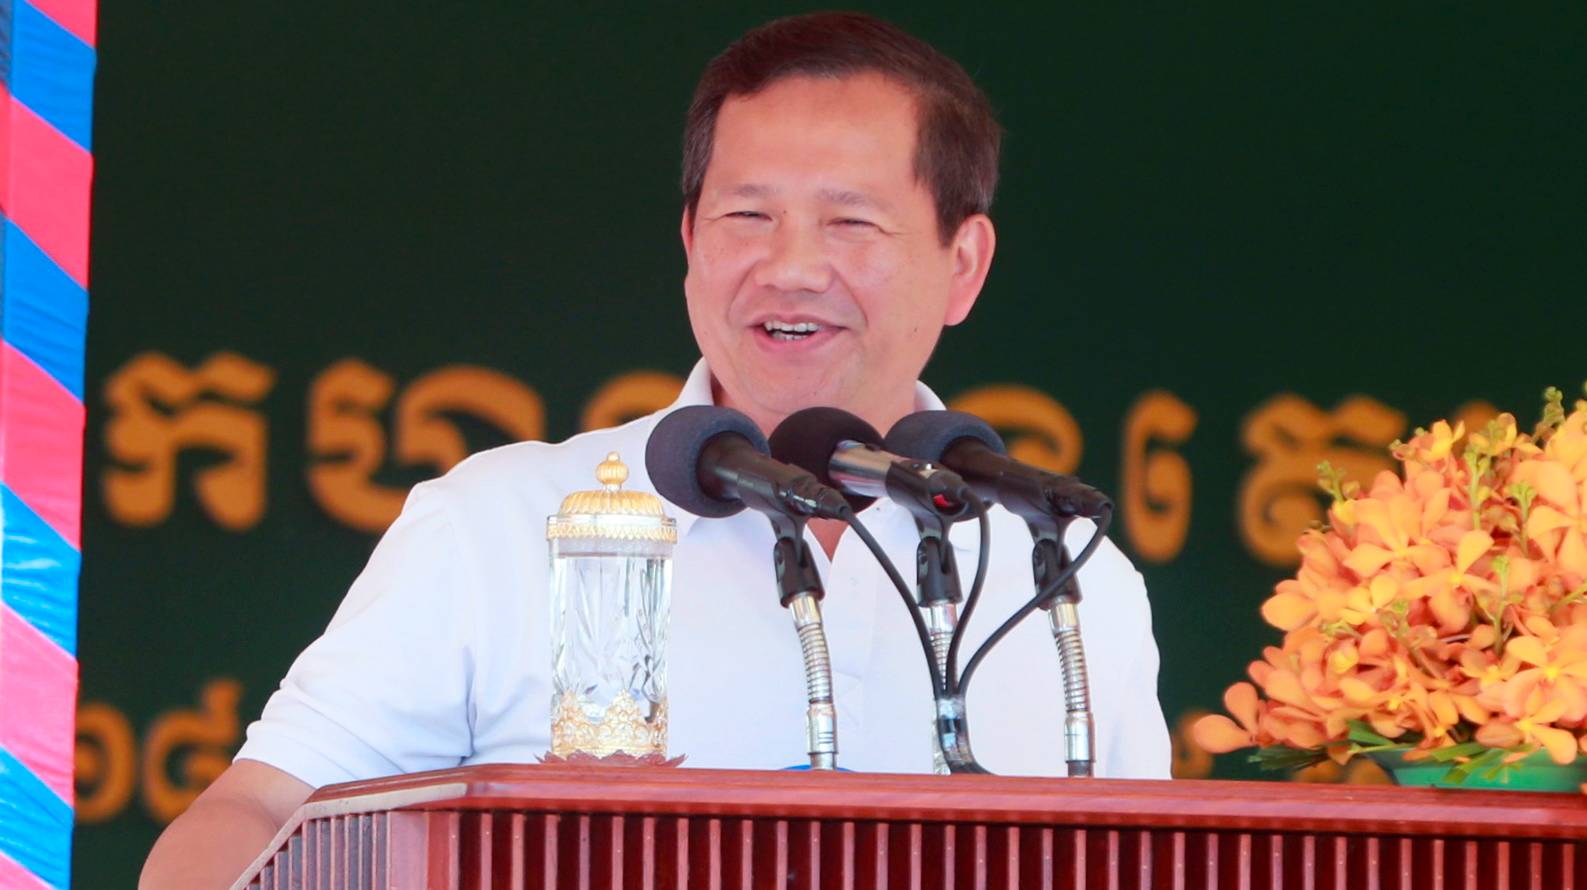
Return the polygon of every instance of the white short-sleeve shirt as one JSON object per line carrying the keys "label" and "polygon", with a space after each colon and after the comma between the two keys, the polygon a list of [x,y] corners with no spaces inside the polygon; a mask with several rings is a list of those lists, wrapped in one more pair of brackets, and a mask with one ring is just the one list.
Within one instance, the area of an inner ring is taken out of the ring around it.
{"label": "white short-sleeve shirt", "polygon": [[[710,373],[700,362],[673,407],[622,426],[583,434],[559,444],[523,442],[474,455],[441,478],[417,485],[326,629],[296,660],[236,756],[272,764],[312,786],[468,764],[533,761],[548,750],[552,698],[546,521],[569,491],[591,488],[595,466],[613,450],[631,467],[628,488],[652,491],[642,456],[651,428],[671,408],[711,402]],[[725,519],[701,519],[668,504],[680,532],[674,555],[668,675],[670,752],[696,767],[775,769],[805,764],[805,690],[799,644],[788,612],[779,605],[770,556],[774,538],[767,519],[749,510]],[[924,654],[898,593],[856,535],[846,529],[831,559],[809,539],[826,591],[823,607],[834,672],[840,766],[858,771],[929,772],[932,767],[932,701]],[[1117,547],[1106,541],[1080,573],[1082,627],[1097,725],[1098,776],[1167,779],[1170,743],[1157,697],[1158,658],[1143,579]],[[1001,774],[1062,775],[1062,686],[1056,649],[1040,611],[1013,631],[979,668],[968,697],[972,745],[981,764]],[[1021,520],[999,507],[991,510],[991,565],[982,598],[967,630],[963,658],[1033,593],[1029,534]],[[910,580],[918,536],[908,512],[882,499],[860,515]],[[951,536],[967,589],[978,552],[975,522],[957,524]],[[1078,553],[1094,527],[1076,520],[1066,542]],[[916,387],[919,409],[943,407],[924,385]]]}

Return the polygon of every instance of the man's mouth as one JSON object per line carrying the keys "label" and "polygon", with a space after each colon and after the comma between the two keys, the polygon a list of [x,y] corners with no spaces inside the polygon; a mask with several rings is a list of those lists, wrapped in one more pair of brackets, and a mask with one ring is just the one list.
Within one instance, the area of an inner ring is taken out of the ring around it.
{"label": "man's mouth", "polygon": [[773,340],[785,342],[801,341],[827,329],[824,325],[813,322],[785,322],[769,320],[760,325]]}

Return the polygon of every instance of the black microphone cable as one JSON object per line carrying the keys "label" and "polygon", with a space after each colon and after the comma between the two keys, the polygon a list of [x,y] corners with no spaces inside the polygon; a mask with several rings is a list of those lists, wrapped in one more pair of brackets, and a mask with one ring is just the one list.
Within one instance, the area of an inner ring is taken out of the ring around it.
{"label": "black microphone cable", "polygon": [[1023,620],[1062,590],[1099,548],[1111,524],[1113,512],[1111,505],[1099,512],[1094,533],[1081,552],[1026,603],[999,627],[977,650],[958,679],[957,690],[960,695],[965,694],[977,668],[993,647],[999,642]]}
{"label": "black microphone cable", "polygon": [[[927,662],[934,704],[933,737],[938,764],[952,772],[983,772],[970,748],[969,725],[962,697],[958,695],[956,650],[965,624],[979,600],[990,569],[990,509],[957,474],[926,462],[909,460],[882,450],[883,438],[863,419],[835,407],[809,407],[786,417],[768,439],[774,458],[806,470],[821,482],[843,492],[849,509],[839,514],[860,536],[906,606]],[[908,509],[922,537],[917,556],[919,598],[857,514],[881,495]],[[969,511],[975,514],[980,529],[978,565],[968,598],[961,599],[961,573],[949,539],[950,526]],[[966,605],[962,617],[954,614],[955,602]]]}
{"label": "black microphone cable", "polygon": [[[881,545],[851,508],[843,518],[854,530],[884,570],[910,615],[928,667],[935,700],[956,699],[962,702],[977,669],[985,658],[1018,624],[1060,592],[1099,549],[1111,524],[1113,512],[1110,506],[1098,516],[1093,534],[1079,554],[1018,610],[1006,620],[983,642],[957,677],[945,677],[938,668],[927,630],[906,583]],[[986,503],[972,493],[965,499],[976,514],[980,535],[977,570],[949,652],[950,672],[954,669],[963,632],[983,591],[989,565],[990,525]],[[990,773],[972,757],[967,760],[953,763],[956,772]]]}
{"label": "black microphone cable", "polygon": [[[900,597],[914,625],[930,673],[934,702],[954,701],[959,711],[958,720],[962,722],[963,684],[954,680],[952,673],[957,646],[967,622],[982,592],[989,568],[990,524],[986,504],[971,492],[965,492],[967,501],[977,517],[980,536],[977,567],[971,589],[966,599],[966,608],[956,628],[947,663],[950,673],[946,677],[939,669],[928,630],[906,583],[881,545],[851,508],[844,518],[884,570]],[[990,774],[967,750],[965,756],[949,756],[949,765],[953,772]],[[1060,583],[1066,578],[1059,576]]]}
{"label": "black microphone cable", "polygon": [[[958,492],[958,497],[967,504],[976,515],[978,530],[978,552],[976,572],[950,642],[945,662],[947,694],[938,700],[939,746],[950,771],[955,773],[991,774],[975,757],[969,742],[969,725],[964,688],[957,675],[957,657],[959,645],[984,588],[989,568],[991,528],[988,507],[967,485]],[[957,744],[946,744],[951,740]]]}
{"label": "black microphone cable", "polygon": [[933,690],[933,699],[939,698],[946,693],[945,679],[939,669],[931,647],[929,633],[916,607],[908,586],[882,546],[859,518],[853,509],[849,508],[842,518],[856,533],[884,570],[903,601],[915,627],[927,663]]}
{"label": "black microphone cable", "polygon": [[959,648],[967,626],[979,600],[988,573],[990,538],[990,523],[987,504],[967,487],[960,494],[976,515],[979,535],[977,569],[951,642],[946,662],[947,668],[947,681],[950,685],[949,694],[961,694],[963,686],[962,680],[957,674],[957,663]]}

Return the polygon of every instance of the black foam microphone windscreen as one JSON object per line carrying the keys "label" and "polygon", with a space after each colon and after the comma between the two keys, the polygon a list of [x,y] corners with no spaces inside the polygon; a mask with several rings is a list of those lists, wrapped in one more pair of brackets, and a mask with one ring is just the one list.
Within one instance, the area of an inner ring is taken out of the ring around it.
{"label": "black foam microphone windscreen", "polygon": [[747,439],[756,450],[764,454],[769,450],[764,436],[750,418],[735,410],[718,406],[700,405],[680,408],[663,417],[654,428],[646,445],[645,463],[650,479],[659,494],[677,507],[702,517],[717,518],[733,515],[744,509],[742,501],[721,499],[710,494],[702,484],[699,468],[702,453],[708,444],[719,435],[734,435]]}
{"label": "black foam microphone windscreen", "polygon": [[[769,441],[772,456],[777,460],[797,466],[809,472],[824,484],[841,491],[842,487],[830,477],[830,462],[840,443],[850,440],[881,448],[883,438],[868,422],[847,411],[829,407],[811,407],[788,416],[773,432]],[[861,511],[874,502],[874,498],[842,492],[855,513]]]}
{"label": "black foam microphone windscreen", "polygon": [[887,434],[883,444],[886,450],[899,455],[939,463],[950,446],[962,439],[974,439],[999,454],[1007,454],[1005,443],[992,427],[979,418],[965,412],[943,411],[920,411],[900,419]]}

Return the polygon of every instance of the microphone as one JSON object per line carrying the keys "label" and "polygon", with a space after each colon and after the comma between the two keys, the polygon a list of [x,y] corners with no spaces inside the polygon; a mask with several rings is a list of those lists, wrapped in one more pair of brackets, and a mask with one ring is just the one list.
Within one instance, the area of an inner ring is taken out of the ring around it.
{"label": "microphone", "polygon": [[967,413],[946,410],[917,412],[899,420],[885,438],[886,450],[927,461],[937,462],[959,473],[982,499],[996,502],[1030,522],[1051,518],[1097,518],[1114,505],[1105,495],[1075,478],[1043,470],[1008,457],[1002,439],[983,421]]}
{"label": "microphone", "polygon": [[883,438],[868,422],[844,410],[828,407],[811,407],[788,416],[769,437],[770,453],[778,460],[803,468],[824,484],[842,491],[855,512],[861,511],[879,497],[887,497],[910,508],[912,513],[921,509],[953,520],[965,516],[968,487],[959,475],[931,462],[902,456],[882,449]]}
{"label": "microphone", "polygon": [[805,521],[811,517],[843,519],[853,514],[843,496],[804,470],[770,458],[768,442],[751,419],[736,410],[714,406],[686,406],[659,420],[646,445],[646,468],[659,494],[681,508],[702,517],[719,518],[734,515],[747,506],[767,516],[775,535],[772,558],[780,602],[791,613],[800,645],[807,686],[806,745],[812,769],[837,769],[837,720],[830,658],[820,605],[824,592],[815,562],[804,538]]}
{"label": "microphone", "polygon": [[647,443],[645,460],[650,479],[661,495],[684,510],[703,517],[718,518],[734,515],[747,506],[763,513],[779,513],[799,517],[843,518],[850,507],[840,494],[806,471],[771,458],[767,441],[752,420],[736,410],[714,406],[687,406],[672,412],[659,420]]}

